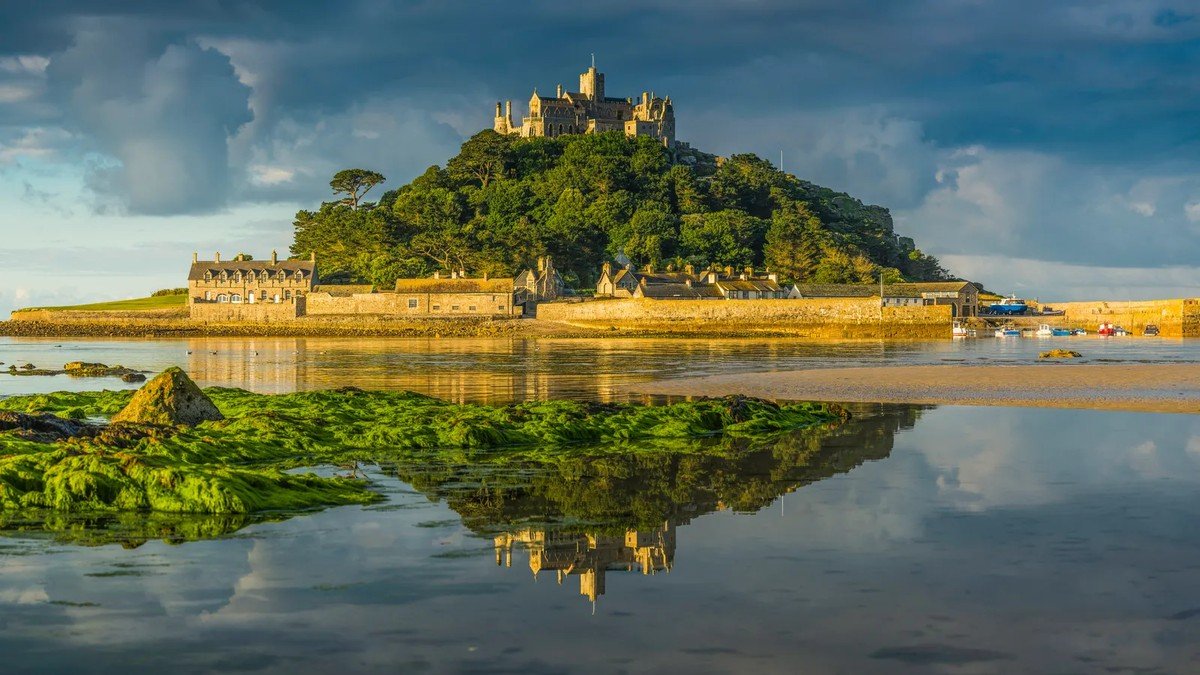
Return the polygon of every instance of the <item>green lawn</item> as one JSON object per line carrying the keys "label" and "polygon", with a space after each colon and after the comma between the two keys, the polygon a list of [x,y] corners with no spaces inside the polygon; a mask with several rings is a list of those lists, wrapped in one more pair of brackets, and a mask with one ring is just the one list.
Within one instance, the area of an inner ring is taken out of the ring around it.
{"label": "green lawn", "polygon": [[25,308],[17,311],[33,311],[37,310],[52,311],[101,311],[172,309],[186,307],[187,295],[165,295],[160,296],[87,304],[66,306],[38,307]]}

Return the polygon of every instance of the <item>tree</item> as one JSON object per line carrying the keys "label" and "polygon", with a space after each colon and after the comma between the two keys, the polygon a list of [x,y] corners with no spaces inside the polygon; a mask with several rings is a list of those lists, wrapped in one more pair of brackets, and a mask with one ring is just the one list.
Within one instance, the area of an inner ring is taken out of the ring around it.
{"label": "tree", "polygon": [[353,261],[362,254],[375,256],[393,247],[395,239],[394,224],[385,210],[376,208],[354,209],[348,205],[340,203],[326,203],[316,212],[302,210],[297,213],[294,223],[294,241],[290,248],[292,256],[305,258],[314,253],[318,256],[321,276],[329,278],[344,277],[352,280],[356,274]]}
{"label": "tree", "polygon": [[680,247],[684,256],[704,264],[741,267],[753,265],[760,261],[759,257],[768,223],[738,210],[725,210],[708,213],[683,216],[680,232]]}
{"label": "tree", "polygon": [[504,176],[510,162],[510,152],[513,140],[508,136],[502,135],[492,130],[485,130],[476,134],[462,144],[459,154],[447,163],[447,171],[453,179],[460,182],[477,181],[480,187],[486,189],[492,179]]}
{"label": "tree", "polygon": [[816,266],[822,257],[821,244],[822,237],[821,224],[818,218],[809,212],[805,204],[798,202],[793,202],[773,213],[770,227],[766,235],[764,250],[764,261],[766,266],[786,279],[799,282],[807,280],[814,272]]}
{"label": "tree", "polygon": [[385,177],[377,172],[363,169],[347,169],[338,172],[330,181],[330,185],[335,195],[345,194],[346,196],[338,201],[357,211],[363,197],[375,186],[385,181]]}

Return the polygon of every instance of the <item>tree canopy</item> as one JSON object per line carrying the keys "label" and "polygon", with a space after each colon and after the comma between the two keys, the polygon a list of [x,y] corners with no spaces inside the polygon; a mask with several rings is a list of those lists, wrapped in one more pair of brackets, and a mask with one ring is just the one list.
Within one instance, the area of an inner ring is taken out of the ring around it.
{"label": "tree canopy", "polygon": [[471,273],[514,274],[550,253],[569,284],[582,287],[593,284],[604,261],[623,257],[638,265],[667,261],[697,266],[769,267],[788,281],[869,282],[879,279],[939,280],[949,276],[937,260],[916,249],[911,240],[896,236],[887,210],[785,174],[754,154],[739,154],[724,159],[686,148],[671,151],[647,137],[627,138],[622,132],[521,139],[486,130],[474,135],[444,167],[433,166],[405,186],[385,193],[377,203],[362,202],[363,195],[385,179],[376,172],[353,168],[336,174],[330,186],[345,198],[296,214],[293,255],[318,254],[323,277],[390,285],[396,277],[462,269]]}

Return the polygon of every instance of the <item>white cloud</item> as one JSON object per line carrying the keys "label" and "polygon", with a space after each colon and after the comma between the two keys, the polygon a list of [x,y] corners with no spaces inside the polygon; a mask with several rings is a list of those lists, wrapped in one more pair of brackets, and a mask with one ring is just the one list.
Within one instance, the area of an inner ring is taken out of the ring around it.
{"label": "white cloud", "polygon": [[17,136],[9,140],[0,140],[0,164],[9,164],[21,158],[48,158],[54,156],[62,145],[73,139],[72,135],[64,129],[53,127],[27,127],[19,130]]}
{"label": "white cloud", "polygon": [[43,76],[51,60],[47,57],[36,55],[20,55],[0,58],[0,72],[18,75],[28,75]]}
{"label": "white cloud", "polygon": [[1148,202],[1130,202],[1126,205],[1131,211],[1145,217],[1151,217],[1155,215],[1156,209],[1155,204]]}
{"label": "white cloud", "polygon": [[249,169],[251,176],[251,180],[258,185],[276,185],[292,181],[296,174],[294,170],[276,166],[258,165],[252,165]]}
{"label": "white cloud", "polygon": [[1192,201],[1185,204],[1184,207],[1185,216],[1189,222],[1196,223],[1200,223],[1200,201]]}

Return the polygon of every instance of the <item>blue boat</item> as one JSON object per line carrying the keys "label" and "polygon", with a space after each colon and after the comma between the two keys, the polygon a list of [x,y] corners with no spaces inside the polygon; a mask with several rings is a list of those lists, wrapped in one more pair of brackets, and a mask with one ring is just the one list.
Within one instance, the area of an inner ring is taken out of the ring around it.
{"label": "blue boat", "polygon": [[1062,328],[1052,328],[1052,336],[1057,337],[1065,337],[1074,335],[1074,331],[1070,329]]}
{"label": "blue boat", "polygon": [[1024,300],[1018,299],[1014,296],[1010,296],[1003,300],[989,305],[989,310],[991,314],[1008,315],[1015,315],[1024,314],[1028,308],[1027,304]]}

